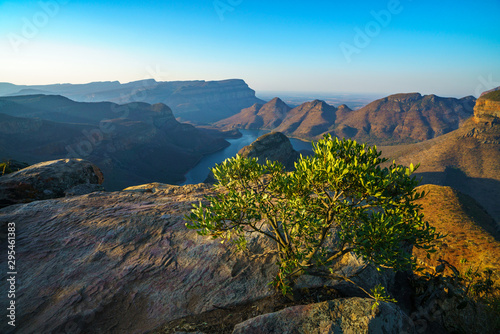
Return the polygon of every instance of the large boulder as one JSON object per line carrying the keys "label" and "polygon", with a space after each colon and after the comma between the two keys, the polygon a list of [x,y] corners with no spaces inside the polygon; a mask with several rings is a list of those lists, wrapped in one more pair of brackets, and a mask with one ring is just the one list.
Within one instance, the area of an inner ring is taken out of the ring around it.
{"label": "large boulder", "polygon": [[80,159],[62,159],[39,163],[12,173],[0,177],[0,207],[4,207],[9,205],[53,198],[63,197],[67,194],[80,194],[102,189],[97,186],[103,183],[103,176],[99,168],[88,161]]}
{"label": "large boulder", "polygon": [[[19,274],[16,295],[16,333],[48,332],[95,333],[143,333],[154,329],[170,321],[236,305],[243,305],[274,295],[268,284],[277,273],[276,260],[273,244],[267,238],[252,235],[248,245],[254,256],[234,252],[233,248],[187,229],[184,218],[193,204],[203,200],[206,195],[213,194],[214,188],[204,184],[181,186],[151,184],[113,193],[97,192],[81,196],[68,197],[13,206],[0,210],[0,228],[6,232],[8,223],[16,223],[16,269]],[[338,265],[351,273],[362,268],[362,263],[348,255]],[[377,279],[366,269],[361,276],[369,276],[370,283],[358,282],[367,289]],[[7,291],[6,270],[0,274],[0,291]],[[325,284],[312,278],[301,283],[303,287]],[[2,321],[0,332],[9,334],[13,330]],[[342,295],[350,293],[341,286],[337,284]],[[3,256],[0,266],[7,260]],[[390,281],[390,274],[383,282]],[[2,244],[6,242],[4,234]]]}
{"label": "large boulder", "polygon": [[260,137],[251,144],[242,148],[238,153],[240,156],[251,158],[258,158],[260,163],[265,163],[266,160],[277,161],[283,164],[287,170],[293,169],[295,160],[296,162],[300,155],[297,151],[295,151],[288,137],[279,132],[271,132]]}
{"label": "large boulder", "polygon": [[390,334],[415,333],[415,329],[411,319],[394,304],[381,302],[379,306],[372,310],[373,300],[364,298],[348,298],[346,299],[338,299],[314,304],[294,306],[272,313],[262,315],[248,320],[235,326],[233,334],[263,334],[267,333],[294,334],[313,334],[346,333],[358,334],[369,333],[383,333]]}

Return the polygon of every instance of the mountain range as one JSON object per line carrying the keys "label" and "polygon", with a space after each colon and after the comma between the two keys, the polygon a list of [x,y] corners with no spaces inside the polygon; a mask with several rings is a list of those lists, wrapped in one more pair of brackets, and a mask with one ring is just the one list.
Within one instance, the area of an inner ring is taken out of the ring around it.
{"label": "mountain range", "polygon": [[500,91],[496,90],[482,96],[477,100],[474,110],[474,116],[466,120],[458,129],[438,137],[419,143],[386,147],[380,147],[385,157],[405,165],[421,163],[416,175],[422,177],[423,184],[432,184],[450,186],[476,199],[491,215],[496,221],[500,222],[500,207],[498,199],[500,198]]}
{"label": "mountain range", "polygon": [[[341,105],[337,108],[319,100],[304,103],[296,108],[290,108],[277,97],[264,105],[256,104],[227,119],[216,122],[214,125],[224,128],[251,128],[268,129],[281,132],[289,136],[306,140],[317,140],[327,133],[341,137],[352,138],[363,142],[383,144],[397,144],[422,141],[433,138],[457,129],[466,119],[472,116],[475,98],[471,96],[460,99],[439,97],[434,95],[422,95],[418,93],[392,95],[375,101],[357,110],[351,110],[347,105]],[[273,120],[267,123],[263,120]]]}
{"label": "mountain range", "polygon": [[249,88],[243,80],[235,79],[216,81],[157,81],[150,79],[122,84],[118,81],[106,82],[96,82],[85,84],[26,85],[16,85],[8,83],[0,83],[0,95],[34,95],[39,94],[64,96],[78,102],[99,102],[108,101],[123,104],[135,102],[141,102],[153,104],[158,103],[163,103],[171,107],[176,118],[196,124],[211,123],[231,116],[237,113],[242,109],[257,103],[265,103],[255,96],[255,91]]}
{"label": "mountain range", "polygon": [[103,185],[109,190],[118,190],[134,184],[157,181],[168,183],[178,183],[184,180],[184,174],[191,168],[205,155],[221,149],[230,144],[222,138],[225,134],[200,130],[191,125],[179,123],[174,117],[170,108],[163,104],[132,103],[121,105],[109,102],[93,103],[76,102],[61,96],[41,95],[0,97],[0,158],[5,159],[13,159],[32,163],[69,157],[83,158],[94,162],[108,176]]}

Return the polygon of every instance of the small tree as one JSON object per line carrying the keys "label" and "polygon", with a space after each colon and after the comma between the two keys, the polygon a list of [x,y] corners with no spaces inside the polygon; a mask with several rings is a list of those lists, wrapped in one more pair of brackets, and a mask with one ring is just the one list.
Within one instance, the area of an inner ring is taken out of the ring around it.
{"label": "small tree", "polygon": [[[295,171],[286,173],[281,163],[267,161],[263,166],[255,159],[248,159],[238,156],[229,159],[212,169],[220,190],[216,196],[207,196],[208,203],[195,205],[187,219],[190,223],[186,224],[188,228],[197,229],[199,234],[229,240],[242,249],[246,244],[246,232],[259,233],[273,240],[277,248],[279,273],[272,283],[285,294],[290,293],[296,279],[303,274],[322,276],[351,281],[349,277],[335,274],[331,266],[338,259],[350,252],[362,257],[367,264],[398,270],[409,269],[415,264],[415,260],[405,246],[411,245],[430,250],[429,243],[439,237],[424,219],[414,201],[424,195],[415,191],[418,181],[410,175],[415,169],[412,164],[409,168],[392,163],[387,169],[379,166],[386,161],[375,148],[358,144],[353,140],[333,139],[328,135],[313,145],[314,157],[301,157],[295,165]],[[379,286],[375,293],[369,294],[379,296],[382,290]]]}

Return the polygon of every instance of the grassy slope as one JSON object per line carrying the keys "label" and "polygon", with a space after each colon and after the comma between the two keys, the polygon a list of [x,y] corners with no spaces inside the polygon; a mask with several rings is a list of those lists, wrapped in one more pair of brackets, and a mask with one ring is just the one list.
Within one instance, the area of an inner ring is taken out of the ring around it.
{"label": "grassy slope", "polygon": [[494,101],[500,101],[500,90],[497,90],[484,95],[484,96],[480,97],[483,99],[486,99]]}
{"label": "grassy slope", "polygon": [[421,167],[417,171],[418,177],[423,177],[423,184],[435,184],[451,186],[471,196],[483,206],[496,221],[500,223],[500,207],[497,202],[500,197],[500,124],[491,124],[475,123],[473,119],[469,119],[457,130],[424,142],[409,145],[387,146],[379,148],[390,161],[395,160],[398,164],[407,165],[420,163]]}
{"label": "grassy slope", "polygon": [[[442,241],[437,253],[432,254],[431,259],[427,259],[422,251],[414,249],[414,254],[428,264],[434,266],[438,264],[437,259],[441,258],[461,269],[460,260],[465,257],[473,266],[479,266],[483,269],[488,268],[500,271],[500,232],[496,230],[496,224],[490,215],[472,198],[452,188],[428,184],[420,187],[418,191],[425,191],[427,195],[418,201],[422,206],[427,221],[439,232],[447,235]],[[500,274],[496,272],[496,281],[500,284]]]}

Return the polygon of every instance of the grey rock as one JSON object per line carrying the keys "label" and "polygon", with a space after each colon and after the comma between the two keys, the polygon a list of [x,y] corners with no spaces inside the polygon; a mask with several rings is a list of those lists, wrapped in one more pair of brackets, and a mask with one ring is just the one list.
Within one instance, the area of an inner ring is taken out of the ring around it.
{"label": "grey rock", "polygon": [[88,194],[94,192],[100,191],[104,191],[105,190],[103,186],[98,184],[80,184],[66,191],[65,192],[65,196],[78,196]]}
{"label": "grey rock", "polygon": [[415,329],[411,319],[394,304],[382,302],[376,309],[372,310],[373,300],[362,298],[349,298],[345,299],[338,299],[315,304],[301,305],[287,308],[280,311],[259,316],[248,320],[235,326],[233,334],[263,334],[267,333],[294,334],[316,334],[339,333],[359,334],[366,333],[383,333],[390,334],[415,333]]}
{"label": "grey rock", "polygon": [[[69,194],[80,192],[84,192],[84,186],[88,190],[97,188],[103,181],[103,175],[97,166],[85,160],[77,159],[62,159],[39,163],[10,174],[0,177],[0,207],[4,207],[9,205],[53,198],[64,197],[68,191]],[[81,188],[73,188],[79,186]]]}

